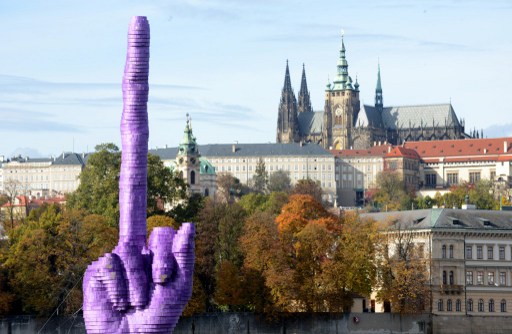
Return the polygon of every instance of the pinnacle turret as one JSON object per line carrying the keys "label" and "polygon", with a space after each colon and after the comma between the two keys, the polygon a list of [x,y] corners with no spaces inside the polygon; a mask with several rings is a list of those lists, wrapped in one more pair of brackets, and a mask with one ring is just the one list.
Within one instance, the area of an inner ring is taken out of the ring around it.
{"label": "pinnacle turret", "polygon": [[287,59],[286,67],[284,84],[281,95],[281,98],[279,106],[277,128],[277,136],[276,141],[279,143],[287,143],[297,141],[299,137],[299,132],[297,112],[297,102],[291,84],[288,62]]}
{"label": "pinnacle turret", "polygon": [[378,64],[378,75],[376,88],[375,95],[375,108],[380,112],[382,112],[383,108],[383,98],[381,81],[380,66],[380,61]]}
{"label": "pinnacle turret", "polygon": [[310,94],[308,90],[306,77],[305,70],[305,66],[303,63],[302,77],[301,81],[301,85],[298,97],[298,111],[299,113],[304,112],[312,112],[313,110],[311,104],[310,98]]}

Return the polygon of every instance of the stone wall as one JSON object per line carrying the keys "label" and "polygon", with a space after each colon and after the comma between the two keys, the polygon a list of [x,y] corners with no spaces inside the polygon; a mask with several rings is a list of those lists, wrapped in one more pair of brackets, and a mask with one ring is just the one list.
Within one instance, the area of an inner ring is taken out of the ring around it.
{"label": "stone wall", "polygon": [[[181,318],[173,334],[294,334],[309,334],[313,333],[332,334],[395,334],[399,333],[408,334],[483,334],[488,333],[499,334],[512,333],[512,317],[464,316],[431,316],[427,315],[409,316],[402,316],[386,313],[319,314],[297,314],[271,321],[250,313],[212,313],[185,318]],[[75,317],[54,317],[47,324],[45,319],[38,319],[28,316],[0,319],[0,333],[13,334],[31,334],[35,333],[46,334],[85,334],[83,319],[79,316]],[[45,322],[45,328],[40,331]]]}

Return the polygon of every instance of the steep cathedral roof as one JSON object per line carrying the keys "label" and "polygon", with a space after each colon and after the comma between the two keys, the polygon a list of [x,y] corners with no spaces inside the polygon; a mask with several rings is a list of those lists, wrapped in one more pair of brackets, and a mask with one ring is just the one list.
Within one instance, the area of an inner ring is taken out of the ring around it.
{"label": "steep cathedral roof", "polygon": [[310,135],[315,134],[322,134],[323,118],[323,111],[321,112],[307,112],[299,113],[298,115],[299,129],[301,134],[306,134]]}
{"label": "steep cathedral roof", "polygon": [[401,106],[383,107],[382,116],[379,116],[378,109],[373,106],[367,105],[363,105],[355,123],[356,126],[383,126],[384,128],[396,130],[402,128],[411,128],[430,127],[434,124],[437,127],[450,126],[448,127],[461,126],[451,104],[431,104],[421,105]]}

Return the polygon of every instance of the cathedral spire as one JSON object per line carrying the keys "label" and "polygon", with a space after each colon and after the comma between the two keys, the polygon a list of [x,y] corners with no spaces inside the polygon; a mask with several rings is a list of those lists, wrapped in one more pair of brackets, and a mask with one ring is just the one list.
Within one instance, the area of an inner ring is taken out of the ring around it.
{"label": "cathedral spire", "polygon": [[344,33],[342,30],[341,37],[341,50],[340,48],[339,58],[337,62],[337,72],[335,80],[333,82],[333,90],[344,90],[346,84],[348,80],[348,63],[346,59],[345,52],[346,51],[344,43]]}
{"label": "cathedral spire", "polygon": [[278,113],[277,132],[276,139],[277,143],[287,143],[294,142],[299,140],[299,132],[297,112],[297,102],[291,84],[288,61],[287,59],[286,66],[284,85],[282,90]]}
{"label": "cathedral spire", "polygon": [[288,60],[286,60],[286,68],[284,84],[283,88],[283,92],[286,91],[292,92],[292,89],[290,76],[289,69]]}
{"label": "cathedral spire", "polygon": [[308,90],[306,76],[305,69],[305,65],[303,64],[302,74],[301,85],[300,90],[298,96],[298,111],[299,113],[304,112],[308,112],[313,111],[311,104],[309,91]]}
{"label": "cathedral spire", "polygon": [[380,112],[382,112],[383,108],[383,98],[381,81],[380,66],[380,60],[378,64],[378,69],[377,82],[375,94],[375,108]]}

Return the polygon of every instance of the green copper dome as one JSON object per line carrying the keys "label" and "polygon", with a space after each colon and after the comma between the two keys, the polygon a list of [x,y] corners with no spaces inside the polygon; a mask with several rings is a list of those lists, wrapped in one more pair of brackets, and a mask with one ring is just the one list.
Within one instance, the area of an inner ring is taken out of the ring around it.
{"label": "green copper dome", "polygon": [[207,160],[205,158],[201,157],[200,159],[199,157],[200,165],[200,174],[205,175],[205,174],[210,175],[215,175],[215,169],[211,163]]}
{"label": "green copper dome", "polygon": [[187,115],[187,122],[182,140],[179,145],[178,151],[178,155],[197,154],[198,152],[197,146],[196,139],[194,136],[192,131],[191,120],[188,114]]}

